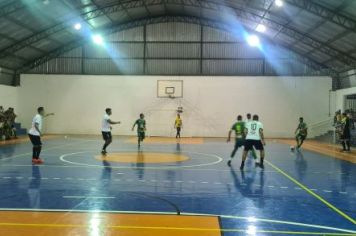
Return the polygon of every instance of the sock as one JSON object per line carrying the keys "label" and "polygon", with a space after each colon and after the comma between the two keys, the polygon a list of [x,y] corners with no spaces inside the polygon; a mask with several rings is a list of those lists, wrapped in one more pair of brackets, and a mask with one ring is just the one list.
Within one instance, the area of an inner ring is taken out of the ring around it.
{"label": "sock", "polygon": [[350,150],[350,141],[348,140],[346,141],[347,149],[348,150]]}
{"label": "sock", "polygon": [[38,148],[37,146],[37,151],[36,158],[38,159],[40,156],[41,151],[42,147],[40,145]]}
{"label": "sock", "polygon": [[33,153],[32,157],[35,158],[36,157],[37,149],[36,151],[37,147],[33,147]]}
{"label": "sock", "polygon": [[244,167],[245,161],[242,161],[241,163],[241,167]]}
{"label": "sock", "polygon": [[342,141],[343,150],[347,150],[346,149],[345,141]]}

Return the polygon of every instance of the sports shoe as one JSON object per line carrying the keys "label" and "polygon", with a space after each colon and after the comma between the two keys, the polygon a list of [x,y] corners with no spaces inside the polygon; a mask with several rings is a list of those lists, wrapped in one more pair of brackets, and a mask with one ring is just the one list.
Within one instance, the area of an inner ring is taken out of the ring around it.
{"label": "sports shoe", "polygon": [[228,166],[231,167],[231,161],[230,159],[227,163]]}
{"label": "sports shoe", "polygon": [[32,162],[34,164],[42,164],[45,162],[41,159],[39,158],[37,159],[33,159]]}
{"label": "sports shoe", "polygon": [[102,155],[106,155],[107,153],[107,151],[103,150],[101,152]]}

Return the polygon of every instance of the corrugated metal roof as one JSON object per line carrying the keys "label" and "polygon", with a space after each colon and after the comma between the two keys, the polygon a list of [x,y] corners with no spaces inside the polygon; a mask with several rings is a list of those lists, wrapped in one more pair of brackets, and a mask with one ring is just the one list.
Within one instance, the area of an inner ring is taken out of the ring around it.
{"label": "corrugated metal roof", "polygon": [[[203,42],[239,42],[244,40],[241,34],[243,30],[254,30],[258,23],[264,23],[267,27],[267,32],[258,34],[273,42],[277,42],[289,49],[298,53],[312,64],[319,64],[321,68],[339,71],[356,67],[356,45],[354,41],[356,37],[356,1],[323,0],[313,1],[303,1],[285,0],[283,8],[276,7],[272,1],[256,0],[252,1],[240,0],[228,0],[224,1],[210,0],[192,0],[188,1],[174,0],[161,0],[143,1],[139,0],[123,1],[106,0],[86,1],[77,0],[69,1],[59,1],[49,0],[49,4],[45,4],[41,1],[30,0],[26,1],[11,1],[3,0],[0,4],[1,8],[0,19],[0,66],[13,68],[20,71],[40,59],[49,61],[58,55],[57,50],[73,49],[67,46],[89,36],[93,32],[101,32],[120,25],[132,23],[132,29],[116,33],[108,37],[111,41],[140,42],[145,41],[172,42],[201,42],[201,25],[194,24],[165,22],[152,24],[148,21],[145,39],[143,32],[143,26],[134,23],[163,16],[189,17],[211,22],[209,25],[224,24],[227,31],[234,32],[232,34],[209,28],[203,30]],[[204,52],[205,55],[211,54],[229,57],[239,52],[239,57],[254,57],[248,49],[223,46],[218,46],[227,52]],[[168,55],[173,58],[168,52],[176,53],[177,57],[191,57],[189,53],[184,51],[191,46],[182,47],[183,52],[178,52],[178,46],[167,48],[166,44],[161,44],[163,52],[158,52],[157,45],[149,47],[155,47],[155,51],[146,51],[153,56]],[[141,46],[137,49],[127,45],[116,49],[132,57],[139,57],[143,55]],[[78,32],[73,29],[73,24],[80,20],[83,25],[83,30]],[[192,55],[196,56],[197,50],[193,49]],[[72,71],[70,68],[63,71]]]}

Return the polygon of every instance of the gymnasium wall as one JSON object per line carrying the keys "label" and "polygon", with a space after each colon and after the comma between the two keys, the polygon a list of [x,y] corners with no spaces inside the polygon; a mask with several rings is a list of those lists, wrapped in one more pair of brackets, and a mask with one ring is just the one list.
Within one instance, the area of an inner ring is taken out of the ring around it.
{"label": "gymnasium wall", "polygon": [[13,107],[15,108],[15,112],[18,112],[16,108],[17,108],[18,104],[18,98],[17,100],[18,94],[18,90],[17,88],[12,86],[0,85],[0,106],[3,106],[5,110],[6,109],[9,107]]}
{"label": "gymnasium wall", "polygon": [[345,97],[348,95],[352,95],[356,94],[356,87],[352,87],[352,88],[341,89],[334,92],[335,94],[335,101],[336,107],[335,111],[338,110],[344,111],[345,109],[344,110]]}
{"label": "gymnasium wall", "polygon": [[[177,107],[182,105],[184,109],[183,118],[184,125],[183,134],[188,136],[224,137],[238,114],[257,113],[264,124],[267,137],[291,137],[296,127],[299,116],[304,116],[307,122],[311,124],[327,119],[329,114],[329,91],[332,85],[331,78],[327,77],[216,77],[140,76],[98,76],[76,75],[22,75],[19,91],[20,108],[23,113],[21,117],[22,123],[28,126],[39,104],[45,106],[49,112],[55,112],[56,116],[48,118],[45,129],[49,133],[72,134],[100,134],[101,119],[106,107],[111,107],[113,111],[112,119],[122,121],[122,125],[115,126],[113,134],[134,135],[130,128],[140,112],[145,112],[148,126],[148,135],[172,136],[174,132],[173,125]],[[157,98],[157,79],[179,79],[184,81],[183,99]]]}

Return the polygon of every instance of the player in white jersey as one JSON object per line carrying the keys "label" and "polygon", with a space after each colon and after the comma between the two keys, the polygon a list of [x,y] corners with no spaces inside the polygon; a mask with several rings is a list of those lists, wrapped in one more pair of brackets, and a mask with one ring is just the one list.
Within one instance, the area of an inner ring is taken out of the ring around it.
{"label": "player in white jersey", "polygon": [[242,162],[240,168],[242,170],[243,170],[245,161],[247,156],[248,152],[255,148],[260,151],[260,163],[256,163],[256,165],[261,166],[259,167],[264,168],[264,166],[263,162],[265,153],[264,151],[264,147],[265,143],[263,131],[263,124],[257,120],[259,120],[259,119],[258,115],[254,115],[252,121],[246,123],[245,126],[245,139],[244,150],[242,158]]}
{"label": "player in white jersey", "polygon": [[[251,150],[251,153],[254,159],[256,160],[257,159],[257,155],[255,150],[253,147]],[[252,118],[250,113],[247,113],[246,118],[247,118],[245,122],[246,123],[250,122],[251,121],[252,121],[251,117]]]}
{"label": "player in white jersey", "polygon": [[28,133],[30,139],[32,144],[33,144],[33,148],[32,163],[35,164],[42,164],[43,160],[40,159],[40,155],[42,147],[41,137],[42,133],[42,126],[43,118],[52,115],[54,115],[54,113],[45,114],[44,108],[42,107],[37,108],[38,113],[34,117],[32,121],[32,125]]}
{"label": "player in white jersey", "polygon": [[115,122],[110,119],[110,114],[111,116],[112,112],[111,108],[106,108],[105,113],[103,117],[102,124],[102,130],[101,128],[103,138],[105,142],[101,151],[102,155],[106,155],[107,153],[106,149],[112,141],[112,136],[111,132],[112,128],[111,125],[118,124],[122,123],[120,122]]}

